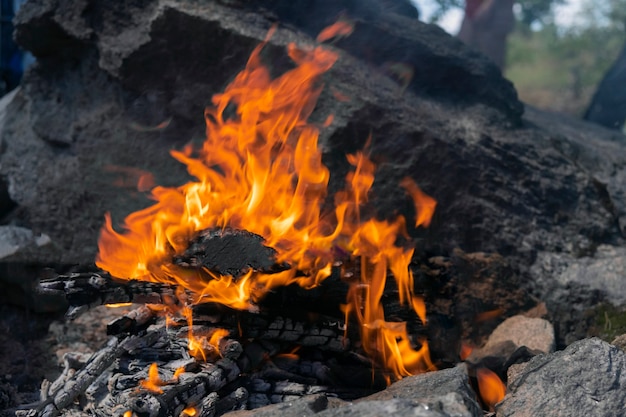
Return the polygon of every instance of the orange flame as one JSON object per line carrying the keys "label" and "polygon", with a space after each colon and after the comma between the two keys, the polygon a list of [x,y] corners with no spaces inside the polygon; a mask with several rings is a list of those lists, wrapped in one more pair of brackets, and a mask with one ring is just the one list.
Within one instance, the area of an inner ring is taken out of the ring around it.
{"label": "orange flame", "polygon": [[354,28],[352,23],[344,19],[338,21],[330,26],[322,30],[316,39],[319,42],[324,42],[330,39],[335,38],[341,38],[349,36],[353,32]]}
{"label": "orange flame", "polygon": [[460,349],[459,356],[462,361],[464,361],[470,356],[474,349],[471,345],[464,343],[462,343]]}
{"label": "orange flame", "polygon": [[478,383],[479,391],[481,397],[486,406],[492,411],[494,410],[494,406],[504,398],[506,391],[506,387],[499,377],[492,371],[486,368],[479,368],[475,370]]}
{"label": "orange flame", "polygon": [[161,379],[158,373],[158,368],[156,363],[152,363],[149,369],[148,374],[148,379],[140,381],[140,386],[154,393],[161,394],[164,392],[160,387],[168,384]]}
{"label": "orange flame", "polygon": [[406,177],[401,181],[400,185],[405,188],[414,201],[416,212],[416,221],[415,226],[418,227],[422,225],[428,227],[434,213],[437,203],[434,199],[423,192],[411,178]]}
{"label": "orange flame", "polygon": [[501,307],[496,309],[480,313],[476,315],[475,321],[478,322],[482,322],[494,319],[499,317],[503,315],[504,311]]}
{"label": "orange flame", "polygon": [[181,412],[180,417],[193,417],[197,415],[197,410],[193,407],[187,407]]}
{"label": "orange flame", "polygon": [[149,368],[148,373],[148,378],[144,380],[140,381],[140,386],[145,389],[157,394],[161,394],[164,392],[160,387],[171,384],[176,384],[181,374],[185,372],[184,367],[180,367],[175,370],[174,374],[172,379],[165,381],[160,378],[158,371],[158,367],[156,363],[152,363]]}
{"label": "orange flame", "polygon": [[126,303],[115,303],[105,304],[105,307],[110,308],[118,308],[127,307],[132,305],[132,303],[128,302],[124,302]]}
{"label": "orange flame", "polygon": [[[262,43],[253,52],[246,67],[222,93],[213,96],[213,106],[205,111],[207,137],[202,148],[171,152],[173,157],[187,166],[188,172],[198,179],[176,188],[156,187],[152,190],[155,205],[129,215],[125,220],[125,233],[115,232],[110,215],[106,215],[99,242],[98,266],[118,278],[144,280],[179,285],[192,295],[184,303],[191,304],[209,302],[221,303],[236,309],[255,310],[255,301],[273,288],[295,283],[307,288],[317,285],[331,274],[335,248],[339,247],[356,257],[361,257],[362,278],[350,290],[346,314],[358,318],[366,352],[398,377],[433,369],[426,342],[421,340],[419,350],[415,350],[403,323],[387,322],[380,302],[389,270],[399,285],[400,302],[412,307],[424,323],[426,319],[424,302],[413,294],[413,276],[408,267],[414,250],[396,246],[397,236],[406,235],[404,218],[387,221],[361,219],[360,210],[374,181],[374,164],[361,152],[347,157],[355,170],[348,175],[346,189],[336,195],[334,213],[322,212],[330,174],[322,162],[322,153],[318,146],[319,128],[306,122],[321,91],[320,78],[337,60],[337,54],[319,46],[306,51],[289,44],[288,53],[297,66],[274,80],[260,58]],[[290,263],[291,269],[271,275],[250,271],[236,280],[229,276],[220,276],[208,270],[191,270],[172,265],[172,255],[182,253],[195,233],[212,227],[244,229],[264,237],[266,244],[277,250],[277,261]],[[413,182],[405,179],[404,184],[415,200],[419,225],[428,225],[435,206],[434,200],[421,192]],[[189,332],[189,347],[191,354],[203,356],[206,339],[198,338]],[[185,306],[182,311],[191,329],[191,309]],[[340,34],[346,29],[336,28],[334,33]]]}

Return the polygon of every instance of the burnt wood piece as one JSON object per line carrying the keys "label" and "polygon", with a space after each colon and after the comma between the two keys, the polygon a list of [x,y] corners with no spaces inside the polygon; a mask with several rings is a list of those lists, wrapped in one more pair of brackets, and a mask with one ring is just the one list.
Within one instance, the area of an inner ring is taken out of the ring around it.
{"label": "burnt wood piece", "polygon": [[217,403],[215,409],[215,415],[221,415],[226,413],[226,412],[238,410],[244,410],[246,407],[247,401],[249,397],[249,393],[244,387],[240,387],[233,391],[225,397],[220,399]]}
{"label": "burnt wood piece", "polygon": [[[297,320],[287,317],[271,315],[263,312],[257,313],[252,313],[244,311],[231,311],[227,314],[224,314],[207,322],[203,320],[203,316],[194,316],[194,334],[210,333],[210,329],[221,328],[229,330],[231,335],[236,335],[241,339],[254,339],[258,341],[269,341],[306,347],[314,347],[324,351],[342,352],[349,348],[351,337],[358,337],[356,326],[347,327],[349,332],[346,338],[346,328],[343,320],[329,317],[318,317],[314,320]],[[179,337],[185,337],[189,327],[184,326],[178,329]]]}
{"label": "burnt wood piece", "polygon": [[[71,405],[77,397],[83,394],[86,390],[114,361],[125,353],[151,345],[162,336],[162,332],[153,332],[140,336],[133,335],[122,339],[114,337],[109,340],[106,346],[93,354],[83,366],[79,361],[70,360],[66,361],[67,368],[58,380],[47,386],[47,392],[42,392],[42,402],[35,404],[23,406],[24,415],[42,417],[55,417],[60,415],[61,411]],[[82,366],[80,370],[73,372],[74,366]]]}
{"label": "burnt wood piece", "polygon": [[107,335],[115,335],[123,333],[131,333],[135,334],[140,330],[147,328],[151,324],[155,322],[157,316],[155,315],[154,311],[144,305],[143,305],[114,320],[107,324]]}
{"label": "burnt wood piece", "polygon": [[212,228],[199,232],[191,242],[184,253],[173,258],[173,263],[178,266],[201,269],[207,269],[218,274],[231,276],[236,279],[251,270],[267,273],[276,273],[290,268],[289,264],[276,262],[276,250],[264,245],[264,238],[256,234],[243,230],[229,228],[223,229]]}
{"label": "burnt wood piece", "polygon": [[64,295],[70,307],[66,315],[70,319],[77,317],[81,312],[91,307],[101,305],[123,303],[158,304],[168,304],[177,303],[176,286],[167,284],[133,280],[127,281],[117,280],[104,272],[96,273],[77,273],[66,275],[59,275],[54,278],[41,280],[36,291],[45,294]]}
{"label": "burnt wood piece", "polygon": [[240,370],[235,362],[227,358],[223,358],[214,363],[201,364],[199,372],[192,373],[186,372],[179,376],[177,383],[161,387],[163,393],[142,392],[138,393],[136,386],[127,388],[122,391],[112,390],[99,406],[105,409],[111,410],[122,405],[126,410],[130,410],[139,415],[170,415],[179,416],[184,409],[191,406],[200,405],[199,415],[212,416],[218,399],[217,391],[238,377]]}

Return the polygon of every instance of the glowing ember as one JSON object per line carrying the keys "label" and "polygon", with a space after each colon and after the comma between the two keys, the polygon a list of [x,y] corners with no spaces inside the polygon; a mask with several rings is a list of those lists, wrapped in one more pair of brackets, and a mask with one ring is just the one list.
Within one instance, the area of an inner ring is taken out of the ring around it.
{"label": "glowing ember", "polygon": [[118,308],[127,307],[132,305],[133,304],[129,302],[127,303],[117,303],[105,304],[105,307],[110,308]]}
{"label": "glowing ember", "polygon": [[[255,309],[255,301],[273,288],[295,283],[307,288],[315,286],[329,276],[337,248],[360,259],[362,275],[350,288],[345,313],[358,319],[365,351],[379,364],[399,377],[433,369],[425,340],[416,351],[403,323],[386,322],[381,300],[389,270],[397,282],[401,302],[412,307],[424,323],[426,318],[423,300],[413,294],[413,276],[408,267],[414,249],[396,246],[397,236],[406,235],[404,218],[387,221],[361,218],[360,210],[374,181],[374,165],[363,152],[347,156],[355,170],[348,175],[346,189],[336,195],[334,212],[322,212],[330,174],[322,162],[322,154],[318,147],[319,128],[306,122],[321,91],[320,78],[337,61],[337,54],[320,46],[305,50],[289,44],[288,53],[297,66],[274,80],[260,58],[263,43],[254,50],[245,68],[223,92],[213,97],[213,107],[205,111],[207,137],[202,148],[171,152],[173,157],[187,166],[188,172],[198,179],[176,188],[155,187],[151,192],[156,204],[126,217],[123,234],[115,232],[108,214],[100,238],[97,265],[115,277],[176,284],[192,294],[185,304],[216,302],[238,309]],[[278,252],[277,262],[286,262],[294,268],[270,275],[252,271],[236,280],[205,270],[188,270],[172,264],[172,256],[181,254],[197,232],[214,227],[244,230],[260,235]],[[417,213],[417,225],[428,225],[436,203],[421,191],[413,181],[406,179],[402,184],[414,199]],[[204,346],[218,341],[197,338],[189,333],[189,348],[192,354],[203,356]],[[345,36],[349,31],[344,22],[324,32],[322,38]],[[191,324],[191,310],[186,306],[183,314]]]}
{"label": "glowing ember", "polygon": [[463,343],[462,342],[460,349],[459,356],[462,361],[464,361],[469,357],[473,350],[473,347],[467,344]]}
{"label": "glowing ember", "polygon": [[156,363],[152,363],[149,369],[148,375],[148,379],[140,381],[140,386],[143,388],[155,393],[160,394],[164,392],[160,387],[168,384],[161,379],[158,373],[158,368]]}
{"label": "glowing ember", "polygon": [[180,375],[184,372],[184,368],[180,367],[176,369],[172,379],[166,381],[161,379],[158,372],[158,367],[156,363],[152,363],[148,371],[148,378],[144,380],[140,381],[140,386],[145,389],[154,393],[159,394],[163,394],[162,386],[173,384],[176,384]]}
{"label": "glowing ember", "polygon": [[476,375],[478,382],[479,392],[482,399],[486,406],[492,411],[494,410],[494,406],[504,398],[506,392],[506,388],[498,376],[492,371],[486,368],[478,368],[476,371]]}
{"label": "glowing ember", "polygon": [[180,417],[192,417],[197,415],[197,412],[195,408],[193,407],[189,407],[187,408],[186,408],[181,412]]}

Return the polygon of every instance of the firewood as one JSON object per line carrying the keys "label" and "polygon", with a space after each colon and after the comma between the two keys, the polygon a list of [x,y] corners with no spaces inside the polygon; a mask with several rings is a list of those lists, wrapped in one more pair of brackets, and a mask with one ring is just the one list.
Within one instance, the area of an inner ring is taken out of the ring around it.
{"label": "firewood", "polygon": [[87,308],[101,305],[123,303],[156,304],[169,304],[179,302],[176,293],[176,286],[172,285],[141,281],[123,281],[115,279],[105,272],[97,273],[78,273],[66,275],[59,275],[53,278],[40,281],[36,291],[49,294],[65,296],[71,308],[66,315],[71,320]]}
{"label": "firewood", "polygon": [[227,412],[237,410],[242,410],[246,408],[246,404],[249,397],[248,390],[243,387],[240,387],[233,391],[227,396],[219,400],[216,405],[215,410],[216,415],[221,415]]}
{"label": "firewood", "polygon": [[199,269],[204,268],[219,274],[231,276],[236,279],[251,269],[259,272],[270,273],[279,272],[290,268],[286,263],[276,263],[276,250],[267,246],[263,245],[264,238],[248,231],[229,228],[221,229],[212,228],[199,232],[189,245],[187,250],[182,254],[174,257],[173,264],[180,266]]}
{"label": "firewood", "polygon": [[[223,358],[214,363],[202,364],[199,372],[193,373],[185,372],[179,376],[177,383],[170,385],[163,386],[160,394],[149,392],[138,391],[136,385],[120,391],[114,389],[103,401],[101,407],[111,409],[122,404],[129,410],[141,415],[155,416],[160,415],[172,415],[179,416],[184,409],[200,404],[200,415],[212,416],[210,409],[214,407],[218,398],[216,392],[239,376],[240,371],[236,363],[229,359]],[[211,402],[205,399],[208,395],[212,396]]]}
{"label": "firewood", "polygon": [[[53,383],[49,387],[46,394],[42,396],[41,401],[37,404],[25,406],[28,410],[26,415],[31,415],[41,417],[54,417],[59,415],[61,411],[73,403],[78,396],[84,393],[89,386],[118,358],[123,354],[153,343],[157,338],[161,336],[160,332],[151,332],[142,336],[132,335],[121,339],[115,336],[109,340],[105,347],[96,352],[84,363],[70,355],[66,357],[66,368],[60,377]],[[80,369],[73,368],[80,367]]]}
{"label": "firewood", "polygon": [[153,322],[156,318],[154,311],[144,305],[143,305],[114,320],[107,324],[107,335],[115,335],[123,333],[135,333],[139,330],[146,327]]}

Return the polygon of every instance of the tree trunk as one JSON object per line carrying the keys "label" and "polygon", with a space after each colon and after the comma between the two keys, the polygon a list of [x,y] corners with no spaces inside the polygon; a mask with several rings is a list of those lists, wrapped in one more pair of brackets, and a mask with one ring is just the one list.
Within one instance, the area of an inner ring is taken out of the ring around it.
{"label": "tree trunk", "polygon": [[458,36],[462,41],[478,50],[487,56],[502,69],[504,68],[506,56],[506,43],[509,33],[513,30],[515,22],[513,12],[513,0],[466,0],[465,15]]}

